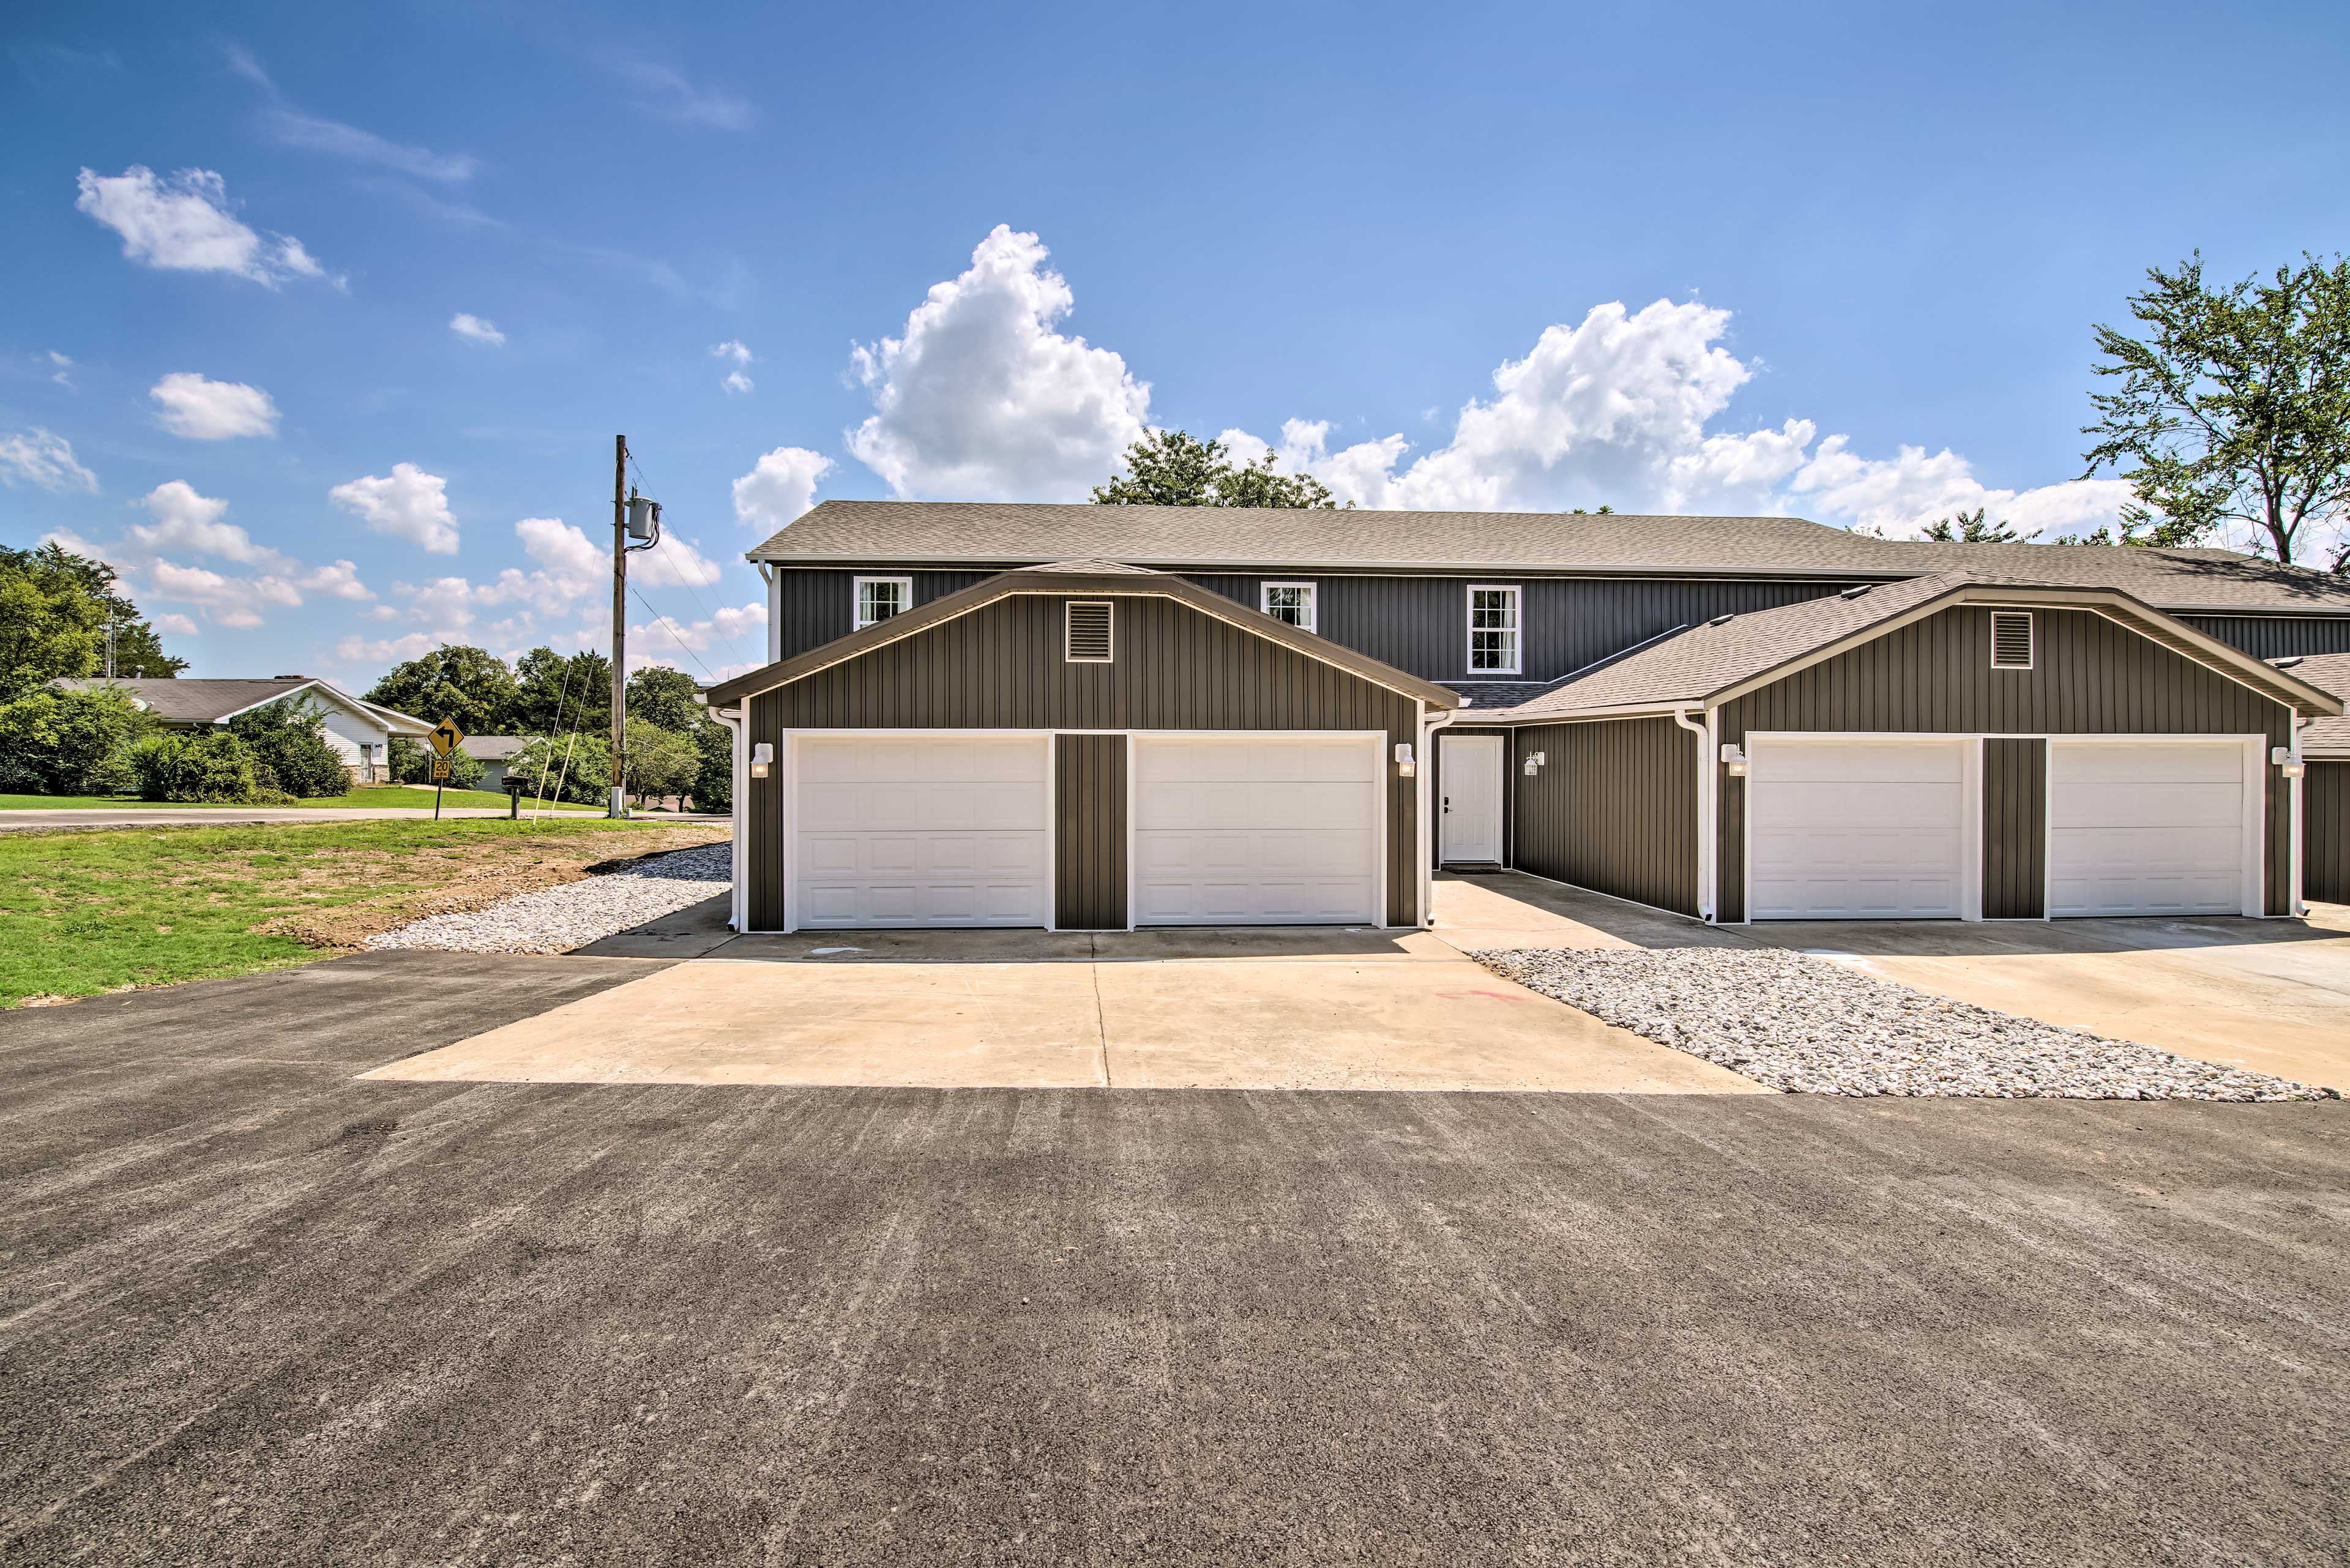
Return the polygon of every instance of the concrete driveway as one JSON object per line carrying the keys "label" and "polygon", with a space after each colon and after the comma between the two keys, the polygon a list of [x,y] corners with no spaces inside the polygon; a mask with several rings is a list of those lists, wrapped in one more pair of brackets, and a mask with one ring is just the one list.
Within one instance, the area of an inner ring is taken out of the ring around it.
{"label": "concrete driveway", "polygon": [[423,1039],[475,1036],[660,971],[661,961],[392,952],[0,1016],[0,1562],[28,1564],[1072,1564],[1172,1568],[1243,1563],[2340,1564],[2349,1534],[2350,1107],[1736,1096],[859,1088],[394,1082],[359,1076]]}
{"label": "concrete driveway", "polygon": [[675,966],[369,1074],[380,1081],[1271,1089],[1378,1089],[1743,1094],[1770,1092],[1739,1075],[1622,1031],[1492,974],[1431,933],[1282,928],[1083,935],[1022,931],[860,932],[733,939],[723,930],[722,899],[585,950],[589,955],[682,958]]}
{"label": "concrete driveway", "polygon": [[1976,1004],[2350,1093],[2350,907],[2318,904],[2308,919],[2168,919],[1995,922],[1770,922],[1721,929],[1515,873],[1439,880],[1439,933],[1468,949],[1765,945],[1821,953],[1901,984]]}

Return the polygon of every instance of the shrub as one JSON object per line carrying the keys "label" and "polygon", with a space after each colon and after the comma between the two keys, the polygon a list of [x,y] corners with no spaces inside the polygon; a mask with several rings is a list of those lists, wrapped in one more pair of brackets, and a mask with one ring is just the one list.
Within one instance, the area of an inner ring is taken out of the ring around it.
{"label": "shrub", "polygon": [[[450,756],[451,773],[446,784],[452,788],[472,789],[479,786],[486,768],[481,761],[471,756],[461,746]],[[427,768],[428,782],[431,769]]]}
{"label": "shrub", "polygon": [[61,690],[43,687],[0,705],[0,790],[57,794],[109,792],[129,781],[121,761],[133,741],[154,729],[154,721],[120,691],[105,688]]}
{"label": "shrub", "polygon": [[351,778],[344,763],[325,738],[325,712],[304,699],[271,702],[238,715],[229,722],[228,729],[243,742],[257,763],[266,764],[276,778],[269,786],[299,796],[338,796],[348,792]]}
{"label": "shrub", "polygon": [[130,752],[130,763],[143,798],[158,801],[227,804],[244,804],[255,794],[256,784],[251,755],[238,736],[225,732],[163,732],[139,742]]}
{"label": "shrub", "polygon": [[[508,763],[508,776],[524,778],[529,795],[590,804],[604,802],[609,785],[610,765],[608,745],[601,734],[585,732],[531,741]],[[559,798],[556,791],[559,781],[562,786]]]}

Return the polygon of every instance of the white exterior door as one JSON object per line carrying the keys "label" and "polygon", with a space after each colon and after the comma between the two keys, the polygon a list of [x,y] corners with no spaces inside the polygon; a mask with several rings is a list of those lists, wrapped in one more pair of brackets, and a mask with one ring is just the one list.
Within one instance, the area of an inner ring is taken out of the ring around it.
{"label": "white exterior door", "polygon": [[1459,736],[1439,734],[1441,841],[1439,858],[1445,862],[1501,862],[1503,856],[1503,738],[1497,736]]}
{"label": "white exterior door", "polygon": [[2245,741],[2113,742],[2054,739],[2050,742],[2049,914],[2055,916],[2258,913],[2258,882],[2248,871],[2254,833],[2247,808]]}
{"label": "white exterior door", "polygon": [[1973,741],[1876,737],[1794,738],[1754,736],[1749,740],[1750,919],[1959,919],[1970,916],[1968,857],[1979,841],[1969,822],[1975,806],[1970,775],[1980,749]]}
{"label": "white exterior door", "polygon": [[1255,734],[1214,737],[1137,735],[1134,747],[1133,872],[1137,924],[1237,924],[1380,923],[1381,804],[1386,783],[1378,737],[1318,738]]}
{"label": "white exterior door", "polygon": [[1039,736],[890,738],[803,736],[792,740],[792,922],[799,929],[897,927],[1044,926],[1048,922],[1049,741]]}

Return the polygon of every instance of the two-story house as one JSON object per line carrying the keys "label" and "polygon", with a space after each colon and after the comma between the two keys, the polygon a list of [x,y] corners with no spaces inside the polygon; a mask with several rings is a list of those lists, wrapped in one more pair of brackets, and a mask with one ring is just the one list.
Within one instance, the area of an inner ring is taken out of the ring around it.
{"label": "two-story house", "polygon": [[1016,924],[1076,929],[1190,923],[1426,923],[1431,867],[1501,865],[1714,921],[1794,918],[2043,919],[2076,914],[2292,913],[2309,849],[2346,837],[2303,823],[2304,774],[2303,730],[2341,714],[2341,699],[2305,677],[2350,649],[2350,582],[2224,552],[1887,542],[1793,518],[1312,511],[827,501],[749,553],[769,585],[769,666],[713,686],[711,706],[737,729],[737,929]]}

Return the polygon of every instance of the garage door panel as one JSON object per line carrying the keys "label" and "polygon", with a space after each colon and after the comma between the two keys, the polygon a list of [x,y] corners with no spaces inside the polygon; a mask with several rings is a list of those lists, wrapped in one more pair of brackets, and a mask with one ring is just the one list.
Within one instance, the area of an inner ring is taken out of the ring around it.
{"label": "garage door panel", "polygon": [[796,742],[794,758],[797,827],[793,836],[796,922],[803,927],[1046,925],[1045,742],[1032,736],[1003,741],[941,738],[855,740],[813,737]]}
{"label": "garage door panel", "polygon": [[2238,742],[2083,742],[2060,740],[2050,743],[2049,912],[2056,917],[2241,913],[2245,900],[2244,743]]}
{"label": "garage door panel", "polygon": [[1754,769],[1750,780],[1752,916],[1755,919],[1956,919],[1963,915],[1967,742],[1788,741],[1754,737]]}
{"label": "garage door panel", "polygon": [[1364,740],[1301,741],[1253,735],[1229,739],[1137,740],[1135,784],[1136,920],[1142,924],[1375,921],[1378,888],[1377,812],[1383,774],[1379,757]]}

